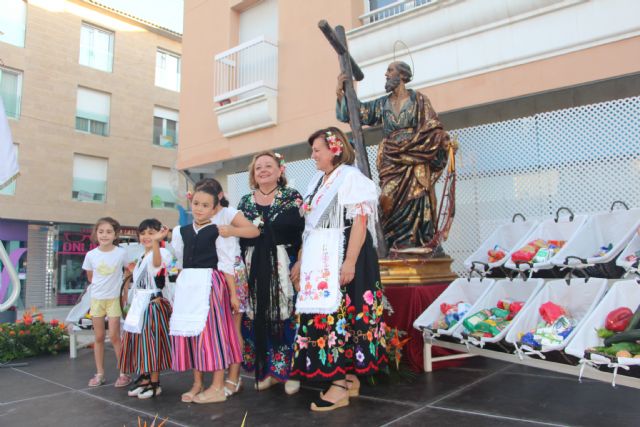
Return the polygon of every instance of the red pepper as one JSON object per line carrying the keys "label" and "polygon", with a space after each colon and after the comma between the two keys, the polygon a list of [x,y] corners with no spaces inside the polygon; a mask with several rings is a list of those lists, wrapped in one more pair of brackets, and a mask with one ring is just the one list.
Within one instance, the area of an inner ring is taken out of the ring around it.
{"label": "red pepper", "polygon": [[612,311],[607,315],[605,323],[605,329],[616,332],[620,332],[624,331],[630,322],[633,316],[633,312],[627,307],[621,307]]}

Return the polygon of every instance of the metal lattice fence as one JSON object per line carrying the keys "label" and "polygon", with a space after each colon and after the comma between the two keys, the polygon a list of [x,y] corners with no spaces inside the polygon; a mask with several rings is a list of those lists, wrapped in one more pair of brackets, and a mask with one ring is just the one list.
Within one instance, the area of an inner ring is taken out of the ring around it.
{"label": "metal lattice fence", "polygon": [[[566,206],[576,213],[587,213],[608,210],[614,200],[623,200],[630,206],[640,207],[640,96],[538,114],[528,117],[449,131],[460,143],[457,166],[456,217],[448,240],[444,245],[445,251],[454,258],[453,270],[460,274],[464,271],[463,262],[497,226],[511,220],[514,213],[522,213],[529,219],[544,219],[554,215],[559,207]],[[304,192],[315,171],[314,163],[308,159],[289,163],[287,167],[287,176],[292,187]],[[241,196],[249,191],[247,173],[228,175],[228,187],[231,202],[236,205]],[[367,150],[374,182],[378,181],[375,159],[377,147],[371,145]],[[437,194],[441,195],[441,187],[437,186]]]}

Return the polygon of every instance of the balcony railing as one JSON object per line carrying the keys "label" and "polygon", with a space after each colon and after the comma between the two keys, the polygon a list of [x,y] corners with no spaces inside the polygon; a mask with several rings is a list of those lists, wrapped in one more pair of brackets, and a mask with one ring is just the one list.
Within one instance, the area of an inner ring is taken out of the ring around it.
{"label": "balcony railing", "polygon": [[378,8],[360,16],[359,18],[362,24],[364,25],[384,20],[389,18],[409,11],[419,7],[437,2],[439,0],[400,0],[383,7]]}
{"label": "balcony railing", "polygon": [[261,36],[219,54],[215,55],[215,94],[214,101],[220,103],[233,101],[233,98],[240,99],[254,95],[261,88],[268,88],[276,91],[278,78],[277,74],[278,68],[278,46]]}

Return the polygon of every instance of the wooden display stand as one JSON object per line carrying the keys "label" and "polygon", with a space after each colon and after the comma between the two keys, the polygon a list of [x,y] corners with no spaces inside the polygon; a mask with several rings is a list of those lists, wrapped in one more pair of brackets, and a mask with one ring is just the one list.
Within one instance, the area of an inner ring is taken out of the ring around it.
{"label": "wooden display stand", "polygon": [[451,271],[451,264],[453,259],[448,256],[433,258],[408,254],[394,259],[379,259],[381,279],[383,286],[414,286],[427,285],[435,283],[450,282],[459,277]]}

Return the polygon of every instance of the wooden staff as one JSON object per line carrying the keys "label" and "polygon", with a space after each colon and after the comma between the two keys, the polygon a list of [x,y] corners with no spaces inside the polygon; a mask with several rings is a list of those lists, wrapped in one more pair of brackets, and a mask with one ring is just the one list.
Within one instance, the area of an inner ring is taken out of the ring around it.
{"label": "wooden staff", "polygon": [[[348,46],[345,31],[343,26],[336,26],[335,30],[330,26],[326,20],[320,20],[318,26],[338,55],[341,71],[347,78],[344,83],[344,94],[347,104],[349,115],[349,122],[351,129],[356,155],[357,163],[360,170],[365,176],[371,179],[371,175],[369,163],[364,144],[364,140],[359,112],[359,103],[355,89],[353,84],[353,80],[360,81],[364,79],[364,74],[358,65],[348,52]],[[380,221],[376,222],[377,244],[378,257],[386,257],[388,251]]]}

